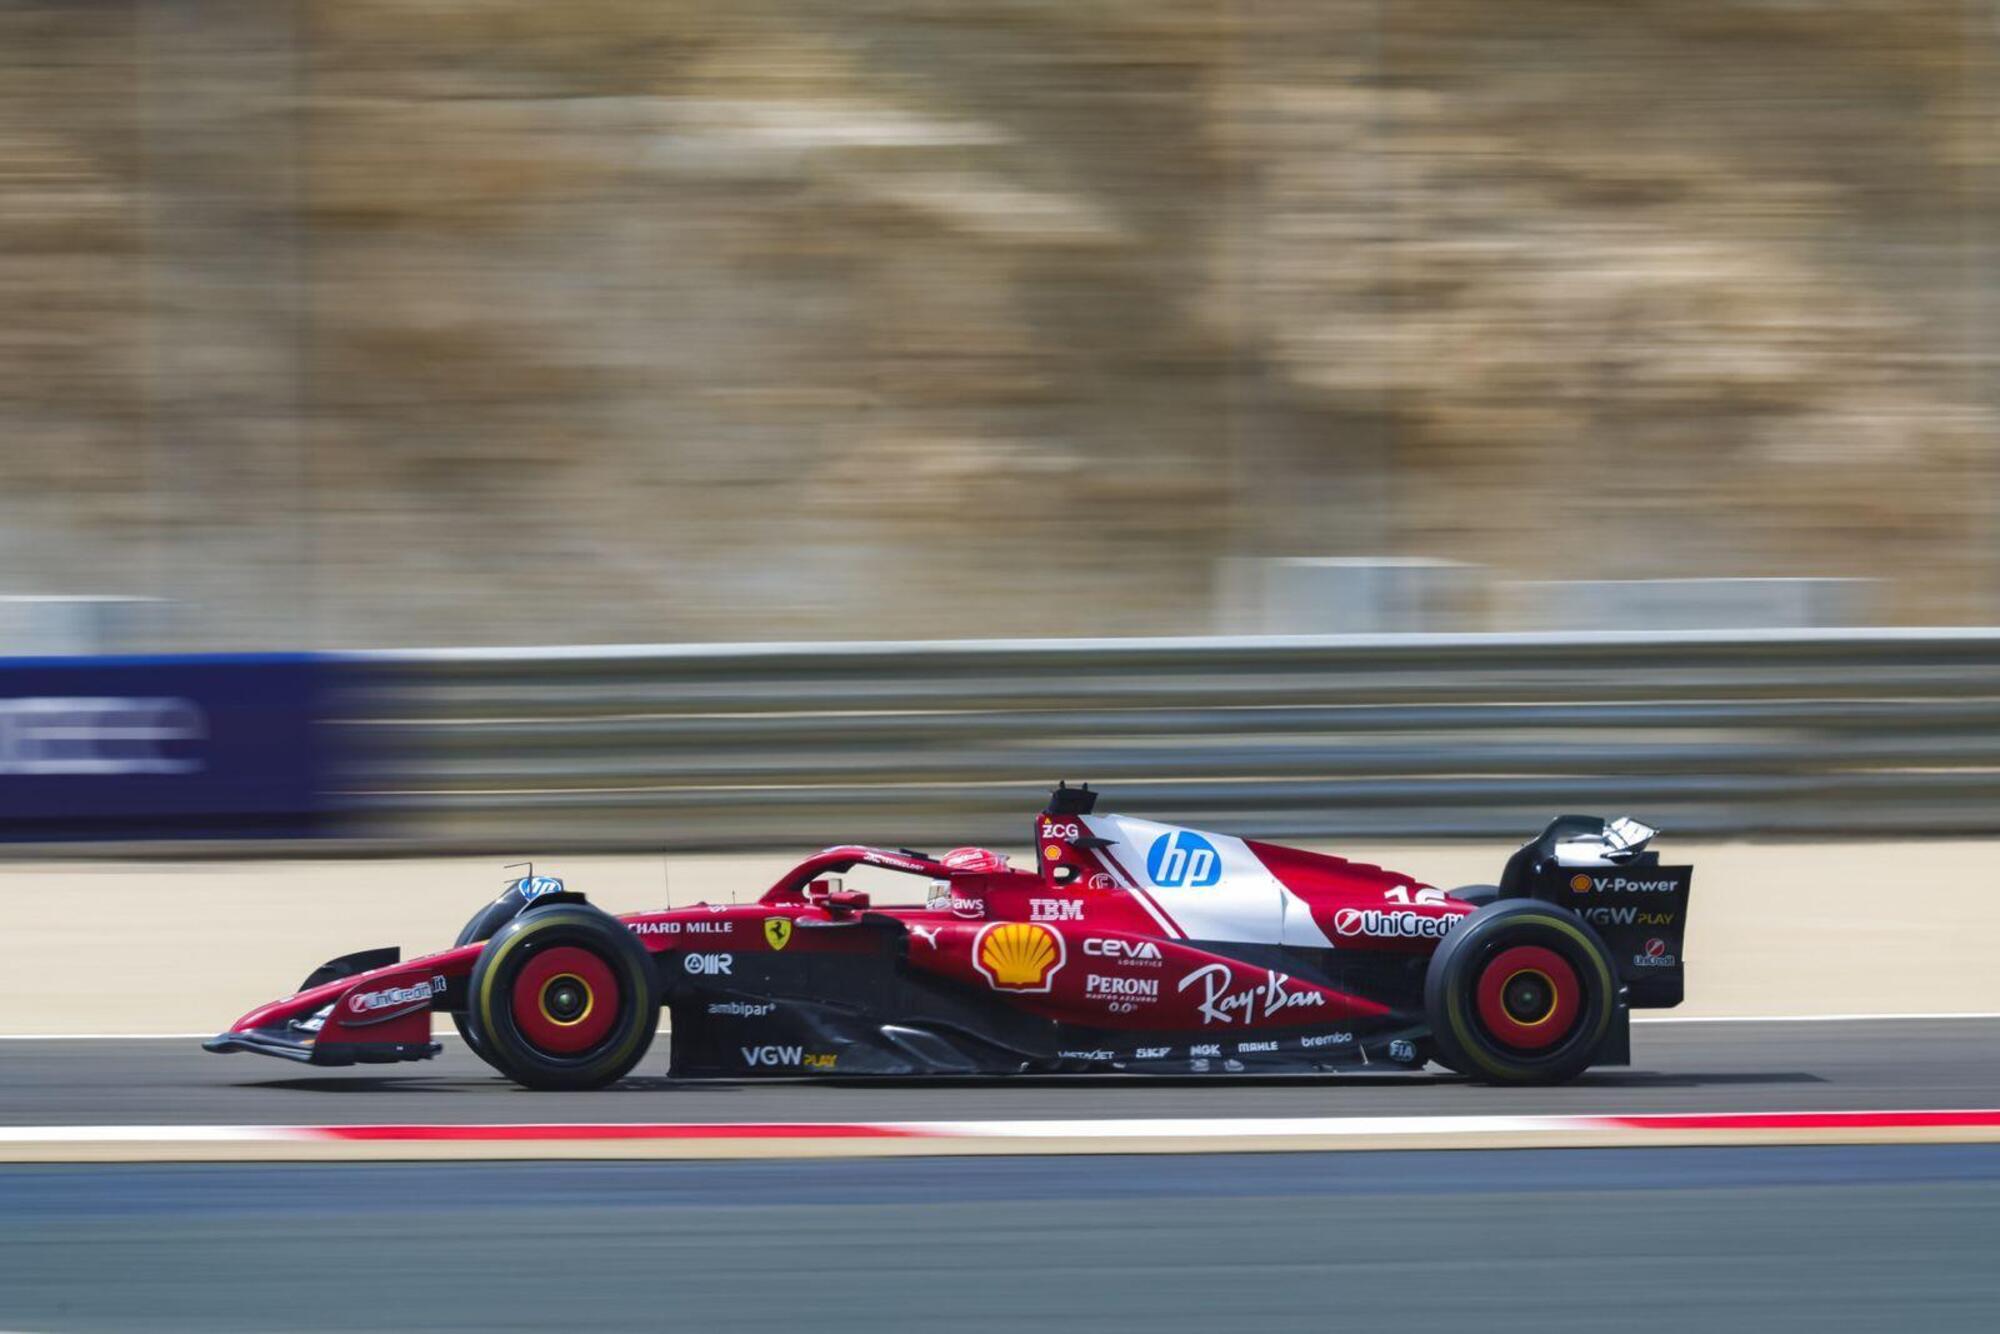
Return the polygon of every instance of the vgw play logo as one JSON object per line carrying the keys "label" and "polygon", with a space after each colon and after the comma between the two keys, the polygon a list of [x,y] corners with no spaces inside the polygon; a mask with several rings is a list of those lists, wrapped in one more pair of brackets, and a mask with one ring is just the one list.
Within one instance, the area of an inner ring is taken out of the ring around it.
{"label": "vgw play logo", "polygon": [[1161,836],[1152,844],[1147,857],[1147,872],[1154,885],[1164,888],[1203,888],[1218,884],[1221,874],[1220,858],[1215,848],[1206,838],[1190,831],[1178,830]]}

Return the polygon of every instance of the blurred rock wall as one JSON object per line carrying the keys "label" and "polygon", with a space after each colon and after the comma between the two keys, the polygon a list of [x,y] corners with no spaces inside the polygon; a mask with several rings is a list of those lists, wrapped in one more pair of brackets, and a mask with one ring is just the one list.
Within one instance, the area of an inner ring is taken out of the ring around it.
{"label": "blurred rock wall", "polygon": [[0,591],[162,595],[190,600],[189,641],[247,646],[1205,631],[1221,557],[1385,554],[1467,561],[1511,580],[1727,575],[1880,577],[1882,621],[1990,621],[1995,613],[1998,500],[1995,8],[1967,0],[1425,0],[755,0],[723,6],[680,0],[14,0],[0,15]]}

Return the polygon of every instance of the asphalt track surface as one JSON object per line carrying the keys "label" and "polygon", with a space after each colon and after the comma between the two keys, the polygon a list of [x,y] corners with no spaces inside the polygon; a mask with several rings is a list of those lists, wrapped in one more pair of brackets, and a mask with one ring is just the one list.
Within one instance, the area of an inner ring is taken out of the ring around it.
{"label": "asphalt track surface", "polygon": [[15,1329],[310,1330],[595,1329],[1033,1331],[1417,1330],[1550,1331],[1992,1330],[2000,1300],[2000,1146],[1842,1147],[756,1162],[122,1165],[0,1168],[0,1325]]}
{"label": "asphalt track surface", "polygon": [[0,1125],[812,1121],[1286,1117],[2000,1108],[2000,1018],[1878,1021],[1648,1024],[1635,1026],[1633,1066],[1598,1071],[1558,1088],[1487,1088],[1441,1074],[1241,1078],[1100,1078],[897,1081],[822,1080],[698,1083],[666,1080],[664,1045],[656,1045],[635,1076],[610,1089],[584,1093],[533,1092],[511,1086],[450,1039],[441,1057],[426,1063],[322,1070],[252,1055],[212,1056],[191,1040],[0,1041]]}
{"label": "asphalt track surface", "polygon": [[[1917,1145],[745,1161],[13,1165],[0,1167],[0,1329],[539,1329],[1145,1331],[1387,1329],[1521,1331],[1992,1330],[2000,1298],[2000,1145]],[[2000,1108],[2000,1019],[1863,1022],[1644,1025],[1635,1032],[1635,1065],[1554,1089],[1487,1089],[1435,1075],[1319,1078],[677,1084],[652,1074],[590,1095],[530,1094],[495,1078],[455,1043],[428,1065],[319,1071],[248,1056],[212,1057],[191,1041],[0,1041],[0,1121],[16,1125],[319,1122],[989,1119]]]}

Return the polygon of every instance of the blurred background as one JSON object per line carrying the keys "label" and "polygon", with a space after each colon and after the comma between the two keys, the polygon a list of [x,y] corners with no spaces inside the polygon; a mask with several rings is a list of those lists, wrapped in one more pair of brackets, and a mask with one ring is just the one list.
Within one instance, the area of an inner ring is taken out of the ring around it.
{"label": "blurred background", "polygon": [[[0,529],[0,836],[31,837],[111,809],[50,778],[117,777],[166,793],[245,763],[236,796],[133,800],[158,833],[180,818],[332,803],[343,828],[429,842],[715,843],[1013,829],[1054,777],[1111,780],[1153,812],[1314,834],[1532,832],[1551,809],[1627,802],[1687,830],[1988,829],[2000,786],[2000,642],[1974,629],[2000,618],[2000,59],[1997,0],[1429,0],[754,0],[724,7],[671,0],[9,0],[0,11]],[[244,681],[48,676],[54,658],[157,652],[316,655]],[[880,641],[1199,639],[1199,643],[911,649]],[[1263,635],[1333,637],[1282,651]]]}
{"label": "blurred background", "polygon": [[0,588],[12,634],[59,646],[254,648],[1692,625],[1988,624],[2000,609],[1996,41],[1993,0],[1428,0],[753,0],[721,7],[673,0],[8,0],[0,32]]}

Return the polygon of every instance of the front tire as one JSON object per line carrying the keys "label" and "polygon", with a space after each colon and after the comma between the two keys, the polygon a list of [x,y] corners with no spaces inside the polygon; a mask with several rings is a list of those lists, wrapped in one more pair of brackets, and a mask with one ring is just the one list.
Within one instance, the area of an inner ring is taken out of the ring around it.
{"label": "front tire", "polygon": [[1511,899],[1490,904],[1464,918],[1433,954],[1426,974],[1425,1001],[1441,1064],[1470,1077],[1493,1083],[1554,1083],[1568,1080],[1587,1068],[1610,1031],[1618,996],[1617,982],[1606,948],[1587,924],[1564,909],[1535,900]]}
{"label": "front tire", "polygon": [[[527,905],[519,896],[518,887],[513,887],[475,913],[458,935],[453,948],[485,941],[509,921],[518,916]],[[451,1020],[460,1038],[474,1054],[490,1065],[494,1063],[484,1046],[467,1021],[467,1010],[456,1009],[449,1012]]]}
{"label": "front tire", "polygon": [[510,921],[492,936],[470,975],[466,1028],[474,1049],[500,1072],[534,1089],[589,1089],[609,1084],[626,1075],[647,1052],[659,1022],[651,958],[618,919],[583,904],[563,904],[531,911]]}

